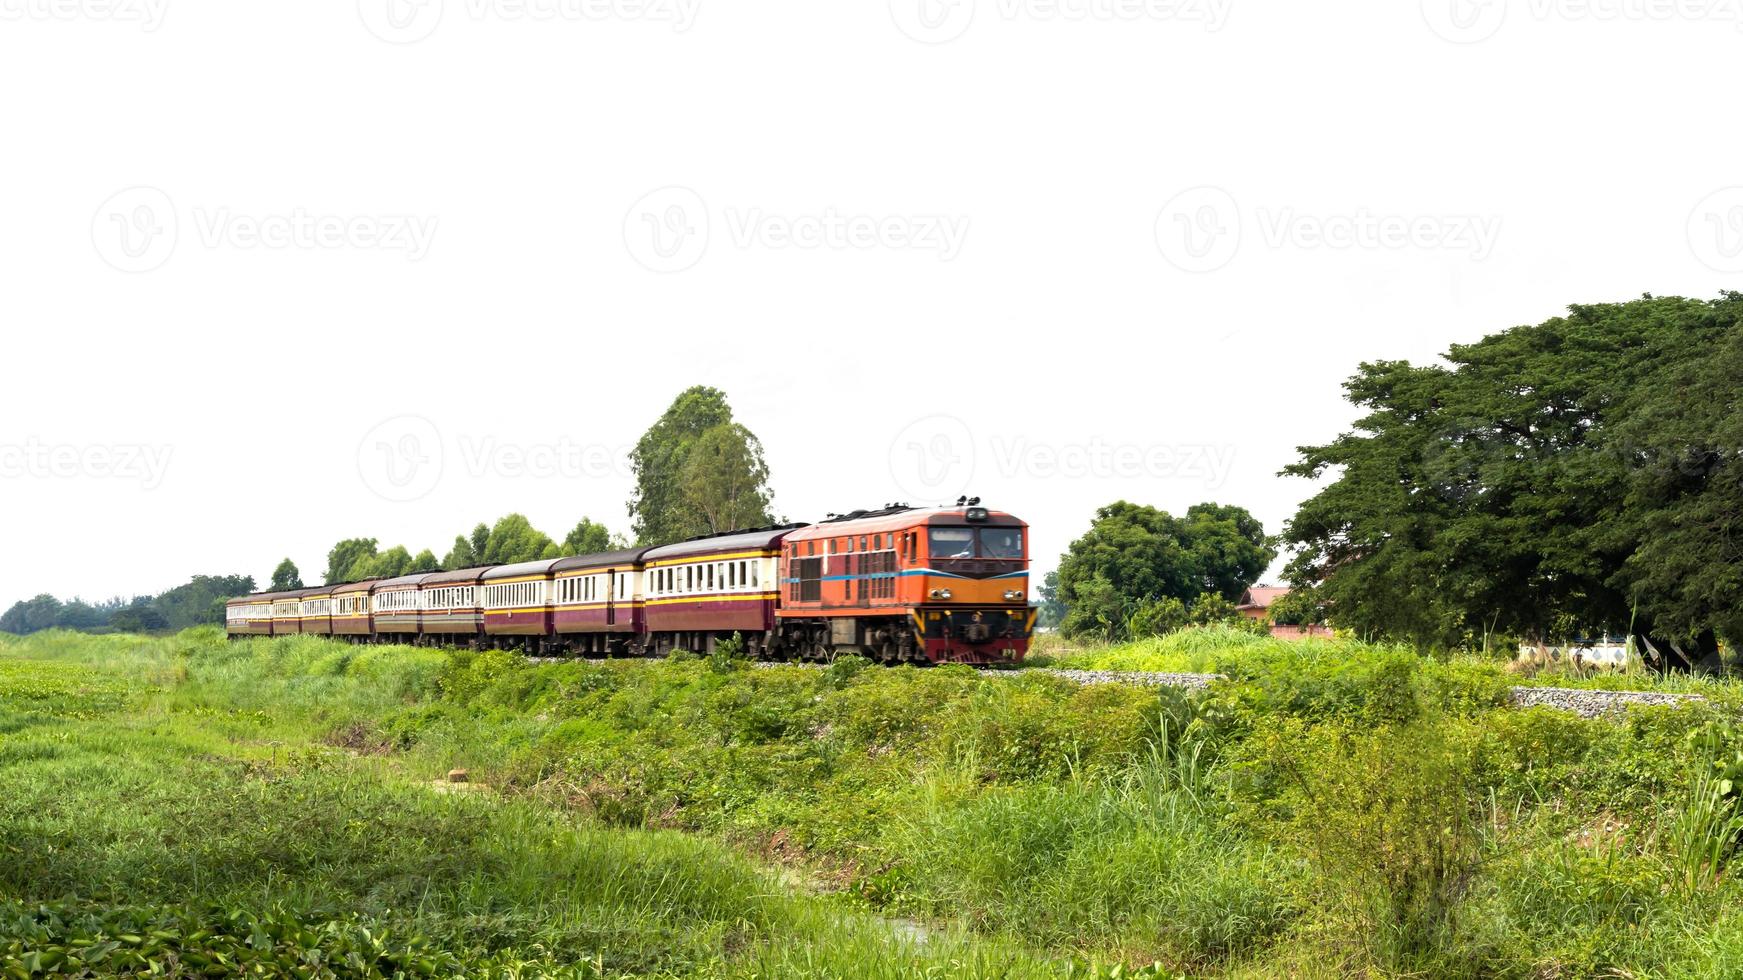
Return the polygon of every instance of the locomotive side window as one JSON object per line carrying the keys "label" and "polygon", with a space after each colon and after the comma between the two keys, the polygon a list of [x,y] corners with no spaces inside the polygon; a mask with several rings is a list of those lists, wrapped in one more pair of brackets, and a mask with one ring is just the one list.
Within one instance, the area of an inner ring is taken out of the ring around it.
{"label": "locomotive side window", "polygon": [[821,570],[822,560],[817,558],[806,558],[795,563],[799,589],[798,600],[804,602],[815,602],[821,600]]}

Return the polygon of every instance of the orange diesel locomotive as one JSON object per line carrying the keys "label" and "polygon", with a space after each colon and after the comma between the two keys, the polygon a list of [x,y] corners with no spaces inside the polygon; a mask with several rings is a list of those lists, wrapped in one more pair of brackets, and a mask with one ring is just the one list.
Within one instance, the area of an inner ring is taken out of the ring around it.
{"label": "orange diesel locomotive", "polygon": [[821,659],[835,653],[854,652],[883,662],[984,663],[1019,661],[1026,651],[1035,613],[1028,604],[1027,526],[1013,515],[979,506],[977,499],[956,507],[929,509],[898,507],[844,515],[789,533],[784,540],[777,649],[801,659]]}

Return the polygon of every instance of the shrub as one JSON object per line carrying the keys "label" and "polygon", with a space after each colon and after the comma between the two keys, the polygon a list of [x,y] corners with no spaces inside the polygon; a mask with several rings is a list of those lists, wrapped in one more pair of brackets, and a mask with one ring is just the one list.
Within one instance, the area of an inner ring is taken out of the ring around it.
{"label": "shrub", "polygon": [[1471,880],[1482,852],[1473,742],[1466,730],[1452,723],[1417,722],[1379,727],[1338,722],[1309,727],[1298,721],[1285,721],[1258,732],[1249,750],[1259,754],[1249,764],[1271,777],[1258,785],[1268,790],[1259,801],[1278,840],[1305,856],[1316,875],[1305,901],[1318,907],[1326,925],[1337,935],[1365,946],[1367,953],[1386,965],[1402,966],[1444,938],[1451,912]]}

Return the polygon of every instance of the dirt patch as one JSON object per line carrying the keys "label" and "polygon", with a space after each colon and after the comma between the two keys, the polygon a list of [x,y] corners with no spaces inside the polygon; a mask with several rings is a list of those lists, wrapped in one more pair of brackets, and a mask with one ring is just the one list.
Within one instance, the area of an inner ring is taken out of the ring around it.
{"label": "dirt patch", "polygon": [[391,740],[384,738],[362,722],[353,722],[328,734],[323,741],[329,745],[344,749],[354,754],[379,756],[391,754],[396,749]]}

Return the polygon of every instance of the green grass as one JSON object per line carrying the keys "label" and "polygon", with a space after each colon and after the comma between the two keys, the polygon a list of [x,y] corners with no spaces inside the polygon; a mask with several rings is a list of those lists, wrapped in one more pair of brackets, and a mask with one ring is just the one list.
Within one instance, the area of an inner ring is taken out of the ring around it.
{"label": "green grass", "polygon": [[[53,633],[0,641],[0,975],[171,972],[640,977],[795,977],[1331,976],[1559,977],[1724,975],[1743,962],[1743,889],[1731,879],[1740,826],[1733,758],[1717,751],[1740,740],[1730,702],[1631,710],[1618,722],[1504,707],[1507,670],[1341,640],[1286,641],[1204,629],[1126,647],[1058,653],[1062,665],[1223,673],[1228,679],[1201,693],[1071,683],[1041,674],[987,677],[966,669],[753,668],[699,659],[532,665],[513,655],[345,646],[314,638],[230,642],[203,629],[160,640]],[[468,769],[475,790],[437,793],[433,783],[454,767]]]}

